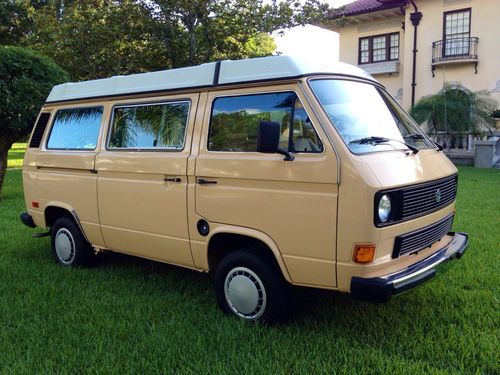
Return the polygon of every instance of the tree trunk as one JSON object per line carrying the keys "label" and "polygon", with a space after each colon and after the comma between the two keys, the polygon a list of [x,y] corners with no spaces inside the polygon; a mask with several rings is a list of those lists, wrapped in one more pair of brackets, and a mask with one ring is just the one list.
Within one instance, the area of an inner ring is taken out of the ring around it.
{"label": "tree trunk", "polygon": [[178,60],[177,51],[175,50],[174,41],[173,42],[174,35],[173,28],[169,22],[171,22],[168,17],[163,26],[162,31],[162,37],[166,55],[170,61],[171,68],[178,68],[179,63]]}
{"label": "tree trunk", "polygon": [[213,51],[213,42],[211,33],[212,31],[210,25],[210,23],[207,16],[207,18],[201,22],[204,28],[204,35],[205,41],[207,44],[207,48],[206,52],[205,61],[206,62],[212,61]]}
{"label": "tree trunk", "polygon": [[2,188],[6,171],[7,168],[8,152],[11,147],[13,143],[9,140],[0,137],[0,198],[1,200],[2,192]]}
{"label": "tree trunk", "polygon": [[187,25],[187,28],[189,36],[189,48],[188,55],[189,61],[187,65],[192,66],[196,65],[197,43],[196,36],[196,32],[194,23],[190,23],[192,24]]}

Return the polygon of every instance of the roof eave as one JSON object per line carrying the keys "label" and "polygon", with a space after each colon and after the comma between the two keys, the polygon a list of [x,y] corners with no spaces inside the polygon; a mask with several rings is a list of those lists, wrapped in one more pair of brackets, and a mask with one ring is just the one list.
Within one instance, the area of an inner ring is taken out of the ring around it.
{"label": "roof eave", "polygon": [[365,22],[378,22],[391,19],[398,18],[403,18],[404,15],[399,8],[389,8],[381,11],[360,13],[354,16],[333,18],[318,23],[318,26],[326,28],[332,30],[337,31],[345,26],[357,24]]}
{"label": "roof eave", "polygon": [[330,19],[333,20],[341,18],[348,18],[366,14],[377,13],[389,10],[397,10],[401,11],[407,4],[407,0],[403,0],[398,3],[392,3],[382,4],[379,7],[370,9],[365,9],[354,11],[350,11],[346,10],[335,13]]}

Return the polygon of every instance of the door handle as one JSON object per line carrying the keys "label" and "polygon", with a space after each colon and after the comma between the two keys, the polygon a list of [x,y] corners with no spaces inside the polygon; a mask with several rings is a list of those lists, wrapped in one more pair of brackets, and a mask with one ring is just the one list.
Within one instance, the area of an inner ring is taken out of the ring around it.
{"label": "door handle", "polygon": [[217,184],[217,181],[211,180],[206,180],[202,178],[198,178],[197,181],[197,183],[201,185],[204,184]]}
{"label": "door handle", "polygon": [[171,178],[164,178],[163,181],[166,182],[174,182],[178,183],[182,182],[182,179],[179,177],[173,177]]}

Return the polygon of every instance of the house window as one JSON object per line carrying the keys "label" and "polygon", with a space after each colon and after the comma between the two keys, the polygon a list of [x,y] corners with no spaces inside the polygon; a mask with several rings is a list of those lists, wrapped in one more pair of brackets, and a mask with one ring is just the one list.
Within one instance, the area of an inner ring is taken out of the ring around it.
{"label": "house window", "polygon": [[443,42],[444,49],[443,54],[446,56],[469,55],[470,39],[470,27],[471,9],[466,9],[464,10],[453,11],[444,13],[444,37],[443,35],[444,43]]}
{"label": "house window", "polygon": [[399,33],[390,33],[392,34],[387,34],[367,37],[359,39],[359,64],[375,63],[379,62],[399,60]]}

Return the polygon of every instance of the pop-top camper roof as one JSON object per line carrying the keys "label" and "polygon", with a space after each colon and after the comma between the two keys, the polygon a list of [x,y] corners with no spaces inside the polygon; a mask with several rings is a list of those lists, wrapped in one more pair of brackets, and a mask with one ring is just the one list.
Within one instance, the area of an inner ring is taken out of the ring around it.
{"label": "pop-top camper roof", "polygon": [[229,60],[203,64],[197,66],[123,76],[116,76],[108,78],[74,83],[66,83],[54,86],[48,97],[46,102],[54,102],[90,98],[112,96],[199,87],[209,87],[247,82],[282,79],[298,77],[314,74],[331,74],[352,76],[367,79],[374,81],[373,77],[361,69],[348,64],[325,61],[315,58],[301,58],[285,56],[272,56],[269,57],[239,60]]}

